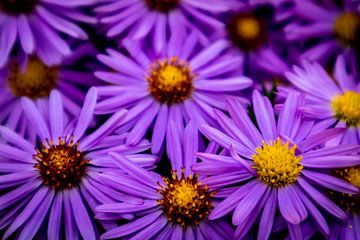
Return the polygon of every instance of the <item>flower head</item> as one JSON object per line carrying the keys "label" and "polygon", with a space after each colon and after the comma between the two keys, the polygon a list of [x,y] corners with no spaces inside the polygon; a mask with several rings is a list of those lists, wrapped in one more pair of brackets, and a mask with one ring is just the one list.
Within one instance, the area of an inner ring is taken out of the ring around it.
{"label": "flower head", "polygon": [[[102,239],[118,238],[131,236],[134,239],[141,239],[145,237],[150,238],[157,235],[160,239],[172,239],[184,237],[188,239],[228,239],[232,237],[234,231],[224,220],[209,221],[208,217],[215,205],[216,199],[216,193],[205,184],[202,183],[202,178],[192,172],[190,167],[196,161],[195,152],[198,151],[198,141],[199,139],[195,123],[191,122],[187,125],[183,137],[181,137],[174,123],[175,122],[171,122],[170,129],[176,135],[171,145],[167,151],[171,165],[171,174],[169,177],[160,175],[154,172],[147,171],[141,168],[136,166],[127,159],[117,154],[111,153],[109,154],[118,162],[118,166],[127,174],[114,176],[110,177],[117,182],[113,186],[120,191],[135,196],[144,198],[144,204],[139,204],[127,203],[105,204],[96,208],[98,219],[106,219],[119,213],[129,213],[134,214],[136,218],[107,232],[101,236]],[[182,148],[179,142],[183,142],[186,148]],[[123,183],[125,182],[130,183],[129,185]]]}
{"label": "flower head", "polygon": [[[252,85],[252,80],[241,75],[242,56],[234,56],[226,52],[227,44],[225,40],[219,40],[207,47],[203,48],[199,46],[195,35],[186,36],[179,34],[173,36],[159,54],[145,47],[141,48],[129,41],[124,40],[124,46],[132,57],[128,57],[112,49],[107,50],[108,55],[99,55],[98,59],[113,69],[108,72],[96,72],[95,75],[101,79],[112,84],[111,86],[98,87],[100,100],[95,110],[100,114],[112,113],[122,108],[126,108],[130,111],[128,116],[122,124],[131,131],[126,141],[129,145],[136,144],[146,133],[149,129],[153,129],[152,142],[152,153],[159,153],[165,138],[167,142],[172,140],[172,135],[167,130],[170,120],[174,122],[184,132],[184,124],[193,119],[199,122],[206,122],[210,124],[214,122],[211,107],[224,108],[225,99],[226,95],[239,95],[240,90],[246,89]],[[199,48],[200,52],[195,51]]]}
{"label": "flower head", "polygon": [[[204,182],[216,182],[216,186],[221,189],[229,189],[230,193],[210,214],[209,219],[216,219],[233,211],[232,221],[237,227],[235,234],[236,239],[242,239],[256,220],[260,218],[259,233],[259,238],[267,239],[272,231],[274,219],[278,208],[291,234],[297,239],[302,239],[300,228],[300,224],[310,216],[320,227],[324,235],[330,235],[330,230],[318,208],[321,208],[335,218],[345,220],[347,215],[315,187],[319,187],[349,194],[358,194],[358,189],[344,181],[327,174],[323,169],[334,169],[357,166],[360,162],[359,152],[359,145],[343,145],[331,147],[323,147],[326,142],[341,135],[344,130],[338,128],[320,131],[314,127],[314,122],[305,118],[298,109],[304,98],[294,93],[289,95],[276,121],[274,111],[268,99],[255,90],[253,97],[253,106],[258,129],[247,115],[246,111],[237,100],[228,99],[228,105],[229,117],[215,109],[217,120],[223,131],[204,125],[201,130],[209,140],[213,141],[225,149],[222,155],[200,153],[196,154],[203,162],[195,164],[192,168],[194,172],[209,177]],[[210,189],[213,184],[208,184]]]}
{"label": "flower head", "polygon": [[345,127],[346,131],[343,136],[338,137],[336,140],[332,141],[333,145],[341,142],[346,143],[360,143],[360,131],[359,127],[360,119],[360,96],[359,85],[355,82],[356,75],[349,72],[346,63],[348,62],[344,56],[340,55],[337,59],[335,66],[334,74],[331,76],[317,63],[304,62],[303,68],[298,67],[294,67],[293,71],[286,73],[287,79],[295,86],[295,90],[287,87],[279,87],[279,96],[283,97],[294,91],[304,93],[305,97],[305,102],[299,109],[308,117],[320,121],[322,128],[326,128],[336,124],[337,127]]}
{"label": "flower head", "polygon": [[[116,173],[120,172],[113,161],[106,155],[110,151],[114,151],[121,155],[126,155],[130,161],[137,162],[136,158],[142,158],[142,163],[135,163],[145,167],[153,165],[157,158],[151,155],[135,154],[149,148],[148,142],[144,141],[132,148],[125,146],[123,137],[111,135],[115,128],[117,122],[124,118],[126,111],[121,111],[115,114],[96,130],[88,134],[90,125],[93,119],[93,113],[97,95],[96,89],[91,88],[85,99],[83,107],[78,117],[72,120],[68,118],[64,112],[62,99],[59,92],[55,90],[51,92],[48,105],[44,105],[41,112],[29,98],[22,98],[22,103],[26,117],[28,117],[39,139],[39,143],[31,143],[7,127],[0,126],[0,135],[2,139],[0,155],[1,162],[0,167],[0,188],[2,192],[0,199],[1,225],[4,230],[3,239],[10,239],[16,234],[21,239],[34,239],[42,229],[47,229],[47,238],[56,239],[62,235],[66,238],[96,239],[96,232],[93,217],[93,211],[96,205],[129,199],[123,195],[114,193],[112,189],[107,187],[104,181],[99,180],[99,174]],[[106,228],[110,222],[99,221],[100,225]],[[132,198],[133,202],[142,203],[141,199]],[[129,215],[122,215],[123,218],[129,218]]]}
{"label": "flower head", "polygon": [[331,2],[316,2],[308,0],[302,1],[296,0],[293,14],[295,18],[294,22],[285,27],[285,31],[287,38],[291,41],[303,44],[305,46],[302,50],[302,54],[299,56],[300,60],[308,60],[326,63],[330,60],[335,60],[336,56],[339,54],[353,55],[356,44],[359,41],[358,38],[360,27],[360,16],[355,7],[359,3],[349,0],[344,0],[341,4],[337,5]]}
{"label": "flower head", "polygon": [[24,136],[31,141],[35,141],[35,131],[30,125],[25,115],[20,102],[21,97],[28,97],[38,104],[47,104],[49,96],[52,90],[56,89],[60,91],[65,110],[68,116],[74,116],[78,115],[85,96],[84,90],[87,90],[91,85],[96,85],[98,81],[91,72],[88,72],[89,67],[87,58],[91,55],[96,53],[95,49],[89,44],[85,44],[76,47],[71,55],[66,58],[58,65],[48,66],[38,57],[34,55],[21,59],[20,56],[11,60],[6,68],[0,70],[0,94],[2,97],[0,100],[0,107],[2,110],[0,114],[0,124],[4,125],[14,130]]}

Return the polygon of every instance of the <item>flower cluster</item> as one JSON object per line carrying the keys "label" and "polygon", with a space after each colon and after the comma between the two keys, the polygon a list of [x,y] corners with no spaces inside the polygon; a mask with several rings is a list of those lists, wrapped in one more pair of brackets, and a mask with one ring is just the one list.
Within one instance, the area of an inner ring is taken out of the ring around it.
{"label": "flower cluster", "polygon": [[19,0],[0,0],[0,239],[85,239],[174,240],[309,239],[360,240],[360,2],[355,0]]}

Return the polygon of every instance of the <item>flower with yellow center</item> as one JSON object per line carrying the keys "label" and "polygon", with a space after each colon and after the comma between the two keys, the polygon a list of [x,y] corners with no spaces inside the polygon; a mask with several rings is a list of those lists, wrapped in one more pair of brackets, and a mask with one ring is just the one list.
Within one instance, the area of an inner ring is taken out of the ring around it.
{"label": "flower with yellow center", "polygon": [[248,13],[243,13],[236,16],[229,22],[228,26],[228,30],[229,36],[233,43],[241,49],[245,51],[249,51],[257,49],[260,46],[266,41],[267,37],[265,25],[261,19],[252,14]]}
{"label": "flower with yellow center", "polygon": [[206,219],[213,207],[211,200],[215,193],[213,192],[209,193],[207,185],[202,186],[201,182],[197,182],[197,175],[185,177],[183,169],[180,180],[175,172],[172,172],[172,179],[163,178],[166,185],[165,187],[161,186],[160,194],[164,197],[157,202],[162,206],[163,210],[169,221],[180,225],[185,228],[189,226],[198,225],[202,221]]}
{"label": "flower with yellow center", "polygon": [[360,29],[360,16],[357,14],[353,12],[346,12],[342,14],[335,20],[335,22],[333,28],[333,32],[334,34],[339,40],[342,44],[347,45],[354,45],[356,42]]}
{"label": "flower with yellow center", "polygon": [[37,150],[37,154],[33,156],[37,163],[35,167],[39,172],[42,178],[44,184],[49,186],[57,190],[60,190],[66,188],[70,188],[74,186],[80,182],[81,178],[85,175],[85,171],[88,164],[89,160],[84,159],[84,154],[77,150],[78,143],[74,143],[72,138],[68,140],[67,138],[58,138],[59,143],[56,144],[52,141],[48,142],[46,146],[42,144],[40,149]]}
{"label": "flower with yellow center", "polygon": [[256,148],[256,154],[252,154],[252,158],[254,162],[253,168],[256,170],[259,179],[266,183],[267,185],[277,187],[282,187],[294,183],[301,172],[303,168],[303,166],[299,164],[303,156],[295,156],[296,145],[290,147],[289,141],[284,144],[279,138],[275,141],[271,141],[268,145],[264,140],[261,147]]}
{"label": "flower with yellow center", "polygon": [[[331,191],[329,194],[338,205],[342,207],[346,210],[353,213],[360,213],[360,194],[349,194]],[[340,169],[334,171],[334,173],[337,177],[341,178],[346,181],[353,185],[359,189],[360,189],[360,167],[354,167],[350,168]]]}
{"label": "flower with yellow center", "polygon": [[182,102],[190,97],[193,87],[192,83],[194,76],[191,72],[190,66],[188,64],[181,61],[176,57],[170,59],[166,59],[154,62],[151,66],[147,78],[149,86],[149,91],[153,96],[157,100],[162,103],[173,104]]}
{"label": "flower with yellow center", "polygon": [[332,100],[331,102],[331,106],[334,112],[337,119],[345,122],[348,126],[355,127],[359,127],[360,125],[360,95],[358,92],[352,91],[346,91],[346,92],[340,95],[336,95]]}
{"label": "flower with yellow center", "polygon": [[19,97],[24,96],[34,99],[43,97],[47,97],[50,93],[52,89],[56,87],[58,79],[58,67],[51,67],[47,66],[36,57],[31,57],[28,62],[24,73],[17,62],[12,62],[10,65],[10,72],[8,78],[8,85],[10,89],[14,95]]}

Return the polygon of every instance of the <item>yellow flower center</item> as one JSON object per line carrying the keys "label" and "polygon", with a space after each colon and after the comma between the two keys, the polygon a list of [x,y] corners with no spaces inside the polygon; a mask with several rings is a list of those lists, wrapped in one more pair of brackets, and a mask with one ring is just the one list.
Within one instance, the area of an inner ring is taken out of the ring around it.
{"label": "yellow flower center", "polygon": [[266,27],[263,21],[259,18],[251,13],[242,13],[232,18],[228,24],[227,28],[228,30],[229,36],[233,43],[241,49],[245,51],[249,51],[254,50],[261,46],[262,44],[266,42],[267,38]]}
{"label": "yellow flower center", "polygon": [[[356,213],[360,213],[360,194],[354,194],[356,195],[330,191],[329,194],[334,201],[340,206],[344,209],[350,212]],[[335,171],[334,170],[334,175],[337,177],[341,178],[346,181],[360,189],[360,167],[350,167],[352,168],[339,169]]]}
{"label": "yellow flower center", "polygon": [[180,2],[180,0],[145,0],[145,2],[150,9],[162,12],[168,12],[175,9],[178,5]]}
{"label": "yellow flower center", "polygon": [[13,62],[10,65],[10,73],[8,77],[8,85],[14,95],[19,97],[24,96],[34,99],[43,97],[47,97],[50,93],[52,89],[56,88],[58,77],[58,67],[48,67],[37,58],[31,57],[29,60],[24,73],[18,64],[19,63]]}
{"label": "yellow flower center", "polygon": [[36,6],[38,0],[0,0],[0,12],[4,12],[11,15],[16,15],[25,14],[33,12]]}
{"label": "yellow flower center", "polygon": [[337,119],[343,121],[349,126],[357,127],[360,126],[360,93],[352,91],[347,91],[341,95],[338,95],[333,98],[331,104],[333,110]]}
{"label": "yellow flower center", "polygon": [[161,186],[160,194],[164,197],[158,201],[169,221],[180,225],[185,228],[190,226],[197,225],[202,221],[206,219],[213,207],[211,200],[215,193],[209,193],[206,185],[202,187],[201,183],[197,181],[197,175],[185,177],[184,175],[184,171],[182,171],[182,177],[179,179],[176,172],[172,172],[172,179],[164,178],[165,187]]}
{"label": "yellow flower center", "polygon": [[157,100],[162,103],[173,104],[182,102],[190,96],[193,89],[192,80],[194,79],[194,75],[191,72],[190,68],[188,64],[181,61],[179,61],[177,57],[172,57],[174,58],[157,61],[152,64],[147,78],[149,86],[149,91],[153,96]]}
{"label": "yellow flower center", "polygon": [[255,39],[260,33],[261,29],[259,21],[253,18],[247,18],[249,19],[244,19],[240,21],[238,21],[237,26],[237,30],[238,34],[244,38],[249,39]]}
{"label": "yellow flower center", "polygon": [[60,190],[66,188],[70,188],[79,183],[81,179],[85,174],[86,168],[89,162],[89,160],[84,159],[84,154],[78,151],[78,143],[74,143],[72,139],[68,140],[65,138],[59,138],[59,143],[55,144],[53,141],[47,142],[46,146],[42,144],[40,149],[37,149],[37,154],[33,156],[37,162],[35,165],[35,167],[39,172],[44,184],[49,186],[57,190]]}
{"label": "yellow flower center", "polygon": [[333,32],[334,34],[342,44],[346,45],[354,45],[356,42],[360,29],[360,16],[357,14],[353,12],[345,12],[336,19],[333,28]]}
{"label": "yellow flower center", "polygon": [[269,145],[263,141],[262,146],[257,148],[256,149],[256,154],[251,155],[254,162],[253,168],[255,169],[257,173],[259,178],[268,185],[276,187],[280,187],[294,183],[301,172],[303,168],[303,166],[299,164],[303,156],[296,156],[295,154],[296,146],[289,147],[289,141],[283,144],[279,138],[275,141],[271,141]]}

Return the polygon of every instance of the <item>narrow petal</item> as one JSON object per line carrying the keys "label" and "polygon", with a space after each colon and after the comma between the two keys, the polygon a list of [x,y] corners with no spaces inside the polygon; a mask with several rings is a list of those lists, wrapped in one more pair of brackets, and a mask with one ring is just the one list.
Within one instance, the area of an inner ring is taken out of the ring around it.
{"label": "narrow petal", "polygon": [[88,92],[85,98],[83,106],[75,129],[73,134],[75,138],[75,140],[80,140],[83,135],[84,134],[93,118],[93,111],[94,113],[95,106],[97,99],[97,92],[96,88],[92,87]]}
{"label": "narrow petal", "polygon": [[95,231],[94,230],[91,219],[81,197],[79,192],[77,188],[73,188],[75,189],[70,190],[69,197],[70,197],[70,201],[73,214],[77,226],[83,238],[91,240],[92,239],[96,239]]}

